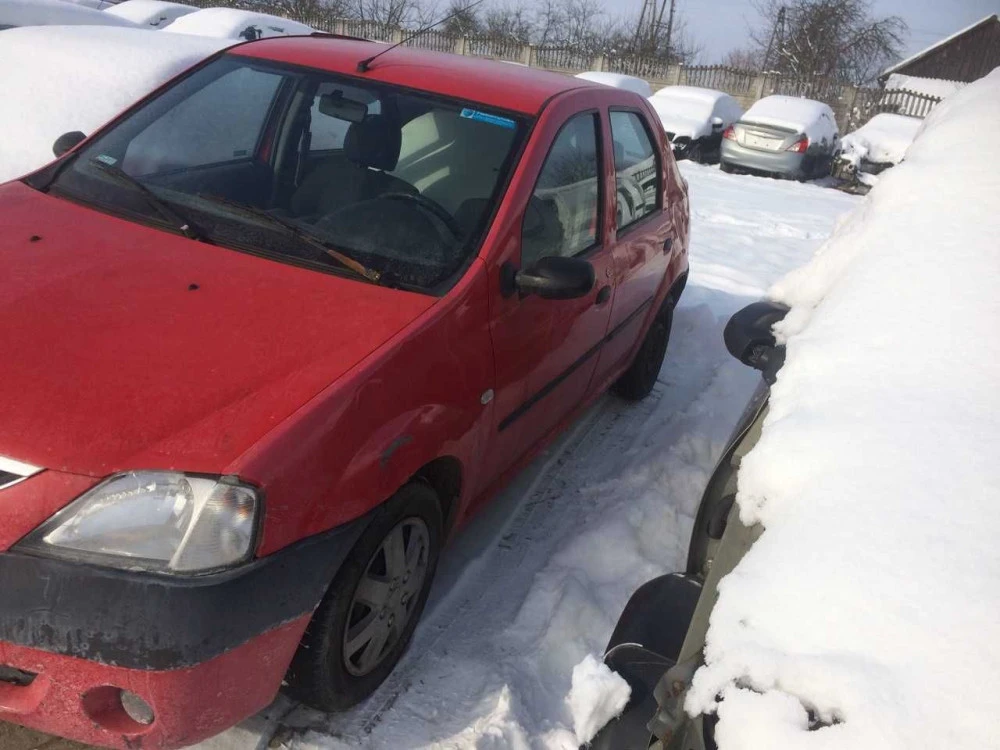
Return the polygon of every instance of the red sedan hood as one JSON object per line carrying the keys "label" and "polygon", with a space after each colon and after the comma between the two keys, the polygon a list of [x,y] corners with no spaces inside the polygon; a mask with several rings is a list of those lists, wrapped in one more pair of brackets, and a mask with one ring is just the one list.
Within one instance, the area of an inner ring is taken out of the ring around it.
{"label": "red sedan hood", "polygon": [[0,455],[49,468],[98,476],[129,468],[167,468],[219,472],[270,429],[377,348],[431,305],[434,298],[383,288],[194,241],[120,219],[12,183],[0,190]]}

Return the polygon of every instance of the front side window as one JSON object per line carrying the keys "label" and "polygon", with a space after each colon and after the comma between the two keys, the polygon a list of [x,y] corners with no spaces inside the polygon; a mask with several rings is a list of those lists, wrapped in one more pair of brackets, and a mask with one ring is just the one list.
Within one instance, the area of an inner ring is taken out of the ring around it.
{"label": "front side window", "polygon": [[584,252],[596,243],[598,234],[600,196],[599,181],[598,120],[595,114],[580,114],[568,121],[559,132],[547,156],[525,213],[522,228],[522,267],[528,267],[542,257],[559,255],[573,256]]}
{"label": "front side window", "polygon": [[625,228],[657,210],[661,191],[659,170],[651,136],[637,113],[625,111],[611,111],[611,125],[616,175],[618,230]]}
{"label": "front side window", "polygon": [[207,64],[134,112],[77,152],[43,188],[126,218],[186,233],[191,237],[300,264],[418,290],[439,290],[474,254],[507,180],[527,124],[523,119],[475,105],[365,80],[229,55]]}

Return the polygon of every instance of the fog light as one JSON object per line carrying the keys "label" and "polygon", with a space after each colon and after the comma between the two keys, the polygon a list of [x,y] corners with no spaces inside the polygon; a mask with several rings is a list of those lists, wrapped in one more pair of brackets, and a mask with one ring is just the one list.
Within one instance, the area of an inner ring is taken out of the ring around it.
{"label": "fog light", "polygon": [[144,726],[152,724],[154,720],[154,713],[150,705],[146,702],[138,695],[129,691],[122,690],[120,698],[121,704],[125,712],[133,721]]}

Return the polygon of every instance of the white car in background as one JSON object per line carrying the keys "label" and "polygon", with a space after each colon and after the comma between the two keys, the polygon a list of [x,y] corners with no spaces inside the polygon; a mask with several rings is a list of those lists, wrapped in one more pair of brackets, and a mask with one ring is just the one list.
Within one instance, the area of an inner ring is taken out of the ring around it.
{"label": "white car in background", "polygon": [[638,77],[615,73],[593,71],[578,74],[574,77],[584,80],[634,92],[644,97],[649,97],[653,94],[651,87],[647,81]]}
{"label": "white car in background", "polygon": [[180,17],[168,26],[164,31],[226,39],[236,39],[250,41],[271,36],[306,35],[315,33],[315,29],[304,24],[274,15],[227,8],[206,8]]}
{"label": "white car in background", "polygon": [[166,34],[135,28],[60,26],[17,28],[0,32],[0,70],[17,70],[18,74],[4,79],[4,99],[0,111],[0,184],[35,170],[53,160],[55,139],[68,132],[90,133],[147,94],[176,75],[232,43],[232,41]]}
{"label": "white car in background", "polygon": [[115,26],[134,27],[130,21],[81,4],[59,0],[0,0],[0,31],[25,26],[70,25]]}
{"label": "white car in background", "polygon": [[105,13],[117,16],[144,28],[162,29],[169,25],[182,16],[197,12],[197,7],[164,0],[125,0],[125,1],[105,9]]}
{"label": "white car in background", "polygon": [[815,100],[783,95],[771,95],[754,103],[738,122],[724,130],[720,162],[721,169],[727,172],[740,171],[803,180],[826,176],[830,174],[833,163],[840,151],[840,140],[834,112],[827,104]]}
{"label": "white car in background", "polygon": [[876,115],[859,129],[842,138],[842,152],[837,166],[838,174],[842,177],[856,180],[865,185],[872,186],[877,180],[876,175],[901,162],[923,123],[922,119],[898,114],[882,113]]}
{"label": "white car in background", "polygon": [[658,90],[649,100],[660,119],[677,159],[689,159],[696,162],[715,163],[719,158],[723,131],[743,117],[743,109],[733,97],[723,92],[711,89],[687,86],[668,86]]}

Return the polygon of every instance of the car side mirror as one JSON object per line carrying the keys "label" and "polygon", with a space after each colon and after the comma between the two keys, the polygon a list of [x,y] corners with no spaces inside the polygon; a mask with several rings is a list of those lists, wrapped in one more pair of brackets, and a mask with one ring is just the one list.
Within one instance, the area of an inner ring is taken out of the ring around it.
{"label": "car side mirror", "polygon": [[715,117],[711,118],[710,122],[713,131],[722,130],[724,123],[721,117]]}
{"label": "car side mirror", "polygon": [[784,359],[784,346],[778,346],[772,330],[773,326],[784,318],[789,309],[785,304],[769,301],[754,302],[740,310],[731,317],[724,329],[724,340],[729,353],[743,363],[765,373],[765,378],[771,383]]}
{"label": "car side mirror", "polygon": [[71,131],[63,134],[57,138],[52,147],[53,152],[56,157],[61,156],[75,147],[87,137],[82,131]]}
{"label": "car side mirror", "polygon": [[540,259],[526,270],[518,271],[514,274],[513,285],[522,296],[534,294],[545,299],[571,299],[585,296],[591,291],[595,283],[595,275],[593,267],[589,261],[578,258],[559,256],[548,256]]}

